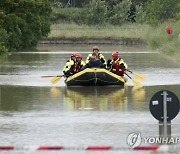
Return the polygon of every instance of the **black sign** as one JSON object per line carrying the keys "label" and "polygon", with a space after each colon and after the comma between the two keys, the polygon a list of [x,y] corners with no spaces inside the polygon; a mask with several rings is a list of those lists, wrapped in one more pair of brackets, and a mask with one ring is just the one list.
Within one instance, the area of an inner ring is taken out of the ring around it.
{"label": "black sign", "polygon": [[[167,121],[169,121],[175,118],[178,113],[179,113],[180,107],[180,103],[178,97],[173,93],[169,91],[165,90],[162,91],[160,91],[155,94],[154,95],[151,99],[150,102],[149,107],[150,111],[154,118],[155,118],[160,121],[163,121],[164,117],[163,118],[164,109],[164,105],[163,105],[166,100],[167,106]],[[163,95],[166,94],[166,96]]]}

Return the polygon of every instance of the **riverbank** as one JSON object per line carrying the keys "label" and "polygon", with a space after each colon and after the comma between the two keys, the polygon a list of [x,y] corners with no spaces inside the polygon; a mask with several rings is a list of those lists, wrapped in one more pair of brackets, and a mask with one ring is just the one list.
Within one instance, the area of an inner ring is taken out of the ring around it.
{"label": "riverbank", "polygon": [[146,45],[146,44],[145,40],[144,40],[140,38],[102,38],[104,39],[96,38],[69,38],[53,37],[48,37],[50,38],[41,39],[43,40],[39,41],[39,44],[93,44],[91,45],[96,44],[100,44],[117,45]]}
{"label": "riverbank", "polygon": [[[117,26],[107,25],[99,27],[99,26],[78,25],[76,24],[55,24],[51,26],[51,32],[47,38],[43,38],[43,39],[39,41],[39,44],[98,44],[121,45],[146,45],[154,50],[157,50],[180,62],[180,53],[179,51],[180,43],[178,40],[177,42],[179,29],[178,23],[180,22],[176,22],[174,23],[164,23],[155,27],[152,27],[148,25],[128,24],[129,25]],[[166,33],[165,28],[167,25],[171,25],[173,28],[173,33],[170,35]]]}
{"label": "riverbank", "polygon": [[[146,41],[148,46],[152,48],[153,50],[157,50],[179,62],[180,62],[180,36],[179,38],[180,32],[180,19],[179,21],[169,22],[165,22],[156,26],[152,26],[150,27],[148,32],[145,38]],[[166,27],[170,27],[172,28],[172,32],[170,33],[169,34],[166,30]]]}
{"label": "riverbank", "polygon": [[144,41],[146,31],[148,27],[145,25],[140,25],[132,24],[120,26],[107,25],[101,26],[90,26],[86,25],[68,24],[55,24],[51,26],[51,31],[47,38],[44,38],[38,43],[43,44],[99,44],[130,45],[142,45],[146,44],[145,39]]}

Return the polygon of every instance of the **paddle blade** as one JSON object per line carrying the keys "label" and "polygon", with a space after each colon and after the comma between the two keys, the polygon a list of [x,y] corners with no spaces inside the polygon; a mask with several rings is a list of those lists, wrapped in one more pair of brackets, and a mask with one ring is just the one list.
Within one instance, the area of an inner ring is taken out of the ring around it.
{"label": "paddle blade", "polygon": [[145,76],[141,74],[137,73],[133,73],[136,77],[137,78],[140,80],[145,80]]}
{"label": "paddle blade", "polygon": [[61,77],[53,77],[55,78],[51,79],[51,83],[54,84],[56,84],[59,80],[60,82]]}
{"label": "paddle blade", "polygon": [[142,87],[141,83],[133,79],[132,80],[132,81],[134,85],[134,86],[138,87]]}

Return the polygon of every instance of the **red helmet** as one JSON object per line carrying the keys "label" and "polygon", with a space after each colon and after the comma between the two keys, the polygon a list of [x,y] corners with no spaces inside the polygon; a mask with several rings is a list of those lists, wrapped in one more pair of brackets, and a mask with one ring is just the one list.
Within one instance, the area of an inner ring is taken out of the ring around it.
{"label": "red helmet", "polygon": [[100,51],[99,50],[99,47],[97,46],[93,46],[93,51],[96,50]]}
{"label": "red helmet", "polygon": [[76,53],[72,53],[71,56],[72,57],[76,57],[77,54]]}
{"label": "red helmet", "polygon": [[80,54],[76,54],[76,58],[81,58],[82,60],[82,55]]}
{"label": "red helmet", "polygon": [[118,51],[113,51],[112,56],[114,60],[115,58],[115,60],[119,58],[119,54]]}

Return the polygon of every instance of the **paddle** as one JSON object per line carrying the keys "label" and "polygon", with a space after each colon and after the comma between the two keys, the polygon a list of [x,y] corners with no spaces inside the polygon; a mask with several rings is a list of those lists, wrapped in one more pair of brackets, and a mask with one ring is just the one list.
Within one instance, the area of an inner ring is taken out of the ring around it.
{"label": "paddle", "polygon": [[130,70],[127,69],[125,70],[131,73],[136,76],[139,80],[145,80],[145,79],[144,75],[137,73],[133,72]]}
{"label": "paddle", "polygon": [[59,75],[61,76],[57,76],[52,79],[51,78],[51,83],[54,84],[58,82],[64,75]]}
{"label": "paddle", "polygon": [[126,76],[127,76],[132,80],[134,85],[140,87],[141,85],[142,84],[137,81],[131,78],[133,77],[130,76],[126,73],[125,72]]}
{"label": "paddle", "polygon": [[51,79],[51,83],[54,84],[58,82],[64,75],[43,75],[45,76],[41,76],[41,78],[45,78],[54,77]]}
{"label": "paddle", "polygon": [[62,75],[43,75],[45,76],[41,76],[41,78],[45,78],[54,77],[62,77]]}

